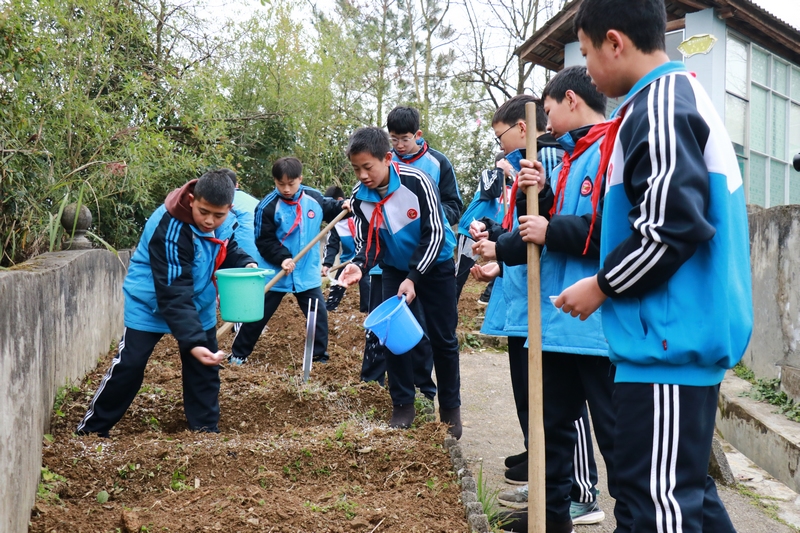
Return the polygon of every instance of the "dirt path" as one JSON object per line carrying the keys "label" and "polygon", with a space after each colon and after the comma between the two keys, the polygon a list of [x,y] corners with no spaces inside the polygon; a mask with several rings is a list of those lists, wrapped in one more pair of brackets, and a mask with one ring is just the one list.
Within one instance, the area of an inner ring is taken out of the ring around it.
{"label": "dirt path", "polygon": [[[483,475],[488,487],[504,491],[515,487],[505,483],[503,479],[505,456],[523,451],[523,436],[516,416],[509,378],[507,353],[491,349],[462,351],[461,362],[462,390],[462,416],[464,420],[464,432],[460,444],[474,474],[483,466]],[[775,520],[770,510],[732,489],[720,487],[719,491],[737,531],[751,533],[790,533],[795,530]],[[601,524],[575,527],[576,533],[590,533],[613,532],[616,525],[613,515],[614,500],[609,496],[605,483],[606,476],[604,463],[594,443],[600,481],[600,505],[607,517]]]}

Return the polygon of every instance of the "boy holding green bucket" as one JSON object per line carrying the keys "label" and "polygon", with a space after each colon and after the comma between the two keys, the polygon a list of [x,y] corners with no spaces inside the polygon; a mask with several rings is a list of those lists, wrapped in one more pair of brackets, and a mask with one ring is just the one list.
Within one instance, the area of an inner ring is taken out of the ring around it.
{"label": "boy holding green bucket", "polygon": [[[453,257],[455,238],[445,218],[437,187],[423,171],[393,160],[389,136],[382,128],[366,127],[355,131],[348,142],[347,155],[360,183],[354,188],[352,209],[356,222],[356,257],[340,276],[340,282],[351,285],[360,281],[362,270],[378,261],[383,272],[382,294],[384,300],[403,296],[430,339],[437,379],[441,421],[451,426],[448,431],[457,438],[461,437],[459,347],[456,333],[457,319],[455,269]],[[390,427],[409,428],[415,417],[415,393],[413,360],[408,354],[396,355],[388,354],[386,360],[393,410]]]}
{"label": "boy holding green bucket", "polygon": [[225,171],[211,171],[172,192],[147,221],[141,238],[132,256],[123,286],[125,328],[118,352],[98,388],[86,414],[77,427],[77,433],[109,437],[109,431],[122,417],[141,387],[147,362],[155,346],[164,334],[171,333],[178,342],[182,366],[184,407],[189,429],[204,432],[218,432],[219,410],[219,364],[225,356],[218,348],[216,337],[216,291],[213,280],[214,271],[220,268],[239,267],[258,267],[254,260],[239,248],[233,235],[236,220],[228,215],[234,196],[234,187]]}
{"label": "boy holding green bucket", "polygon": [[270,268],[283,269],[286,275],[264,295],[264,315],[261,320],[243,323],[234,339],[229,360],[233,364],[243,364],[252,351],[261,333],[286,293],[293,293],[304,315],[308,316],[309,308],[313,308],[315,299],[319,301],[315,331],[313,354],[313,361],[325,363],[329,357],[327,352],[328,332],[327,313],[321,288],[319,247],[313,246],[296,264],[292,258],[319,234],[323,220],[330,221],[349,205],[349,201],[339,201],[325,197],[315,189],[302,185],[302,163],[296,157],[282,157],[273,164],[272,173],[276,189],[264,198],[256,208],[254,226],[256,247]]}

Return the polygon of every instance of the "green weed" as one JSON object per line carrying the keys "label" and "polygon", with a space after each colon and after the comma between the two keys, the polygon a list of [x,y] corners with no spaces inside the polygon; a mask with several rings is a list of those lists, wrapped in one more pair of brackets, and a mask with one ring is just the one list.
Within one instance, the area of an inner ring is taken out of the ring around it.
{"label": "green weed", "polygon": [[41,467],[41,476],[37,491],[37,499],[42,500],[48,503],[61,503],[60,497],[58,493],[58,483],[66,483],[66,478],[54,472],[52,472],[46,467]]}

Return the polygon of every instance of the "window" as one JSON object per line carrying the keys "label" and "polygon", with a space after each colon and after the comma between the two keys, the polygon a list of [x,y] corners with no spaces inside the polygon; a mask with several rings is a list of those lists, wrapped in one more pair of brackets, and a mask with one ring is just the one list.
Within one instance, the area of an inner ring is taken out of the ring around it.
{"label": "window", "polygon": [[769,207],[789,203],[800,203],[800,175],[791,168],[792,156],[800,151],[800,68],[765,50],[744,40],[729,32],[726,39],[725,122],[744,178],[748,203]]}

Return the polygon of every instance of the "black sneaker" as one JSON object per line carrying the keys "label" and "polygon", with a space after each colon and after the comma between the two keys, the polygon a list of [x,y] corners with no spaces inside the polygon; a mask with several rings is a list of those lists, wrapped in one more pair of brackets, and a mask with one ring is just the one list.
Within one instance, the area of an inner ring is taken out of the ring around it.
{"label": "black sneaker", "polygon": [[528,483],[528,460],[526,460],[505,471],[505,481],[510,484],[517,485],[524,485]]}
{"label": "black sneaker", "polygon": [[481,295],[478,300],[478,304],[481,305],[488,305],[491,294],[491,285],[487,285],[485,289]]}
{"label": "black sneaker", "polygon": [[511,468],[525,461],[527,461],[528,457],[528,452],[527,450],[518,454],[506,457],[504,463],[506,468]]}

